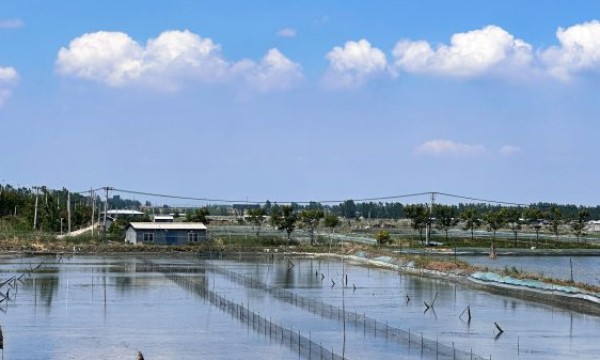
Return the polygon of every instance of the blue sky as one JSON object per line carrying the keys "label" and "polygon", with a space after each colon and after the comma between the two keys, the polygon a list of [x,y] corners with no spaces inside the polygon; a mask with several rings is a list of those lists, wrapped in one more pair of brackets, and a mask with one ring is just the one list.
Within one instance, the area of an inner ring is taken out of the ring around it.
{"label": "blue sky", "polygon": [[287,201],[359,198],[428,191],[438,191],[524,203],[543,201],[597,205],[600,197],[593,189],[600,180],[598,166],[600,38],[600,3],[593,1],[380,1],[375,3],[339,1],[272,2],[208,1],[49,1],[4,2],[0,7],[0,136],[4,154],[0,159],[0,182],[26,186],[42,184],[78,190],[107,185],[128,189],[213,198]]}

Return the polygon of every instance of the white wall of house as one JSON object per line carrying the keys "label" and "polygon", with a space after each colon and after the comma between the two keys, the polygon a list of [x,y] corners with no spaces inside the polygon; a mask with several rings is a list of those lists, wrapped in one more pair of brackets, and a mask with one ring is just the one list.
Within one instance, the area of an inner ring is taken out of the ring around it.
{"label": "white wall of house", "polygon": [[126,234],[125,241],[129,243],[135,244],[137,243],[136,232],[132,227],[128,227],[126,231]]}

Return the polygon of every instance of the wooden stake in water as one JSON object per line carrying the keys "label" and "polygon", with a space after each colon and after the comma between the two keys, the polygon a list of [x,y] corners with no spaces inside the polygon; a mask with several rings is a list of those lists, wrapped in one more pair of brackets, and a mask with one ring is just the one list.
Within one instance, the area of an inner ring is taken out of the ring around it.
{"label": "wooden stake in water", "polygon": [[572,258],[570,258],[570,281],[573,282],[574,282],[573,273],[573,269]]}
{"label": "wooden stake in water", "polygon": [[1,326],[0,327],[0,350],[2,350],[2,360],[3,358],[3,350],[4,346],[3,337]]}

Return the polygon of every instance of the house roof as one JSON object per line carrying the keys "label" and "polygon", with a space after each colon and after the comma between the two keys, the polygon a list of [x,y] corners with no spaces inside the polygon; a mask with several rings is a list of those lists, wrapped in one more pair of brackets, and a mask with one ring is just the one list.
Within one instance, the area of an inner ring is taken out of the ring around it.
{"label": "house roof", "polygon": [[130,222],[127,226],[137,230],[206,230],[207,228],[203,223],[187,222]]}
{"label": "house roof", "polygon": [[[107,211],[108,215],[144,215],[145,213],[140,211],[127,209],[113,209]],[[103,211],[102,214],[104,213]]]}

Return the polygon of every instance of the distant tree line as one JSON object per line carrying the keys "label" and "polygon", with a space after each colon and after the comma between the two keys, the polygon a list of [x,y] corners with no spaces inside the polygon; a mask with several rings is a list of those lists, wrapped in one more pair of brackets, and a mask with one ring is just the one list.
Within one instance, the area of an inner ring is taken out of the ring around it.
{"label": "distant tree line", "polygon": [[[4,230],[24,231],[33,229],[36,197],[38,201],[36,230],[51,232],[59,232],[61,228],[61,217],[63,220],[63,230],[66,231],[68,214],[67,209],[68,189],[54,190],[41,186],[38,190],[23,187],[18,188],[8,185],[0,186],[0,218]],[[71,205],[71,218],[72,230],[88,225],[91,221],[92,207],[90,197],[86,197],[76,193],[71,193],[70,197]],[[97,204],[101,203],[97,197]]]}
{"label": "distant tree line", "polygon": [[[201,211],[194,209],[183,210],[188,221],[204,219],[209,215],[227,215],[250,216],[250,222],[255,224],[259,233],[258,219],[274,218],[271,224],[286,231],[293,230],[297,222],[312,234],[317,224],[327,216],[350,219],[410,219],[412,227],[421,234],[427,225],[434,226],[447,234],[447,230],[459,224],[472,232],[484,225],[492,232],[500,228],[510,228],[518,242],[518,232],[526,225],[533,228],[535,223],[544,225],[546,229],[555,233],[561,225],[570,225],[574,234],[581,235],[586,220],[600,220],[600,206],[587,206],[563,205],[552,203],[538,203],[525,207],[493,205],[482,203],[462,203],[455,205],[436,205],[430,210],[428,204],[405,204],[398,202],[356,202],[352,200],[347,200],[338,204],[323,204],[316,202],[303,203],[279,204],[267,201],[263,204],[210,205],[203,207]],[[64,188],[60,190],[54,190],[43,187],[35,189],[5,185],[0,185],[0,215],[1,223],[8,228],[23,230],[32,229],[35,210],[35,199],[38,198],[37,230],[60,232],[61,217],[66,227],[68,190]],[[76,193],[70,193],[72,230],[91,224],[92,206],[92,197]],[[124,199],[115,194],[108,202],[109,209],[142,209],[157,213],[179,213],[180,209],[170,207],[166,205],[153,207],[146,201],[144,208],[138,200]],[[103,209],[101,196],[96,196],[95,203],[98,208]],[[539,232],[541,226],[534,231]]]}

